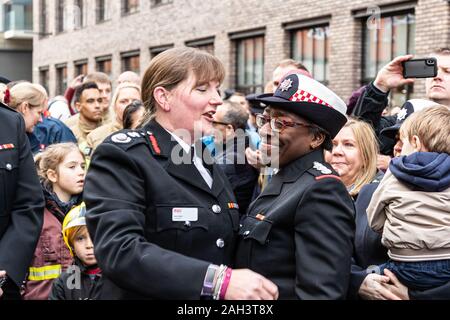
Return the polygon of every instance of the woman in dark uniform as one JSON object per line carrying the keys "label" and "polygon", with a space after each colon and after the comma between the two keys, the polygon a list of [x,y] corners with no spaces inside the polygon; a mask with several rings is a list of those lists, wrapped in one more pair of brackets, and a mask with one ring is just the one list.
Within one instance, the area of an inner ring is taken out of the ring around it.
{"label": "woman in dark uniform", "polygon": [[346,105],[338,96],[317,81],[300,74],[296,73],[286,76],[277,89],[273,96],[264,96],[259,99],[268,106],[262,115],[258,116],[257,121],[260,131],[262,148],[272,159],[279,161],[279,170],[256,200],[250,205],[247,215],[243,217],[237,254],[236,266],[249,268],[268,278],[278,286],[280,299],[345,299],[348,288],[354,232],[354,209],[352,201],[345,187],[331,167],[324,160],[324,149],[331,149],[331,140],[346,122]]}
{"label": "woman in dark uniform", "polygon": [[21,299],[19,289],[25,279],[40,233],[43,221],[44,199],[42,191],[34,165],[29,143],[25,131],[26,124],[21,114],[0,103],[0,230],[0,296],[4,299]]}
{"label": "woman in dark uniform", "polygon": [[167,299],[275,299],[279,293],[272,282],[249,270],[231,270],[239,225],[239,213],[234,196],[225,176],[206,154],[202,155],[203,145],[194,142],[212,127],[213,116],[218,105],[222,103],[218,90],[224,75],[224,68],[218,59],[207,53],[191,48],[181,48],[166,51],[153,59],[144,76],[142,86],[142,96],[147,112],[143,127],[137,130],[124,130],[110,136],[95,150],[86,181],[84,197],[88,210],[87,225],[96,249],[96,256],[104,275],[103,298],[115,299],[138,298]]}

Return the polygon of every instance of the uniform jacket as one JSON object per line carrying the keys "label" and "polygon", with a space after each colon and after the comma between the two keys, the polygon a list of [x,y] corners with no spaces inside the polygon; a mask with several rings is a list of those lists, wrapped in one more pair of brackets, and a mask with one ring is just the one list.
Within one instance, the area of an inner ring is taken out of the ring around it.
{"label": "uniform jacket", "polygon": [[6,270],[11,280],[19,287],[24,279],[33,255],[43,222],[44,198],[34,165],[29,143],[25,131],[23,116],[0,103],[0,224],[0,270]]}
{"label": "uniform jacket", "polygon": [[382,233],[382,244],[389,249],[388,253],[391,259],[398,261],[420,261],[450,259],[450,156],[444,153],[416,152],[408,156],[394,158],[391,162],[389,168],[380,184],[379,188],[374,193],[372,199],[367,210],[369,225],[376,231]]}
{"label": "uniform jacket", "polygon": [[97,124],[93,124],[83,121],[79,114],[76,114],[65,121],[66,126],[69,127],[75,136],[79,144],[85,143],[88,135],[90,133],[101,125],[101,121]]}
{"label": "uniform jacket", "polygon": [[82,197],[73,197],[70,203],[62,203],[53,192],[44,189],[46,201],[46,207],[44,213],[44,222],[39,240],[35,250],[32,262],[29,268],[28,277],[24,287],[23,298],[26,300],[47,300],[51,290],[54,279],[58,278],[63,271],[67,269],[68,266],[72,264],[73,260],[62,236],[62,223],[65,216],[72,206],[78,204]]}
{"label": "uniform jacket", "polygon": [[96,300],[100,298],[102,283],[102,276],[101,271],[97,266],[87,267],[82,264],[78,258],[75,258],[74,264],[69,268],[57,279],[53,283],[48,300]]}
{"label": "uniform jacket", "polygon": [[79,121],[80,115],[79,113],[76,113],[64,121],[63,121],[66,126],[70,128],[74,127],[77,123]]}
{"label": "uniform jacket", "polygon": [[301,157],[280,169],[260,195],[250,206],[247,215],[241,220],[240,237],[237,253],[236,267],[247,267],[271,280],[278,286],[280,299],[342,299],[346,297],[350,271],[354,232],[354,209],[352,201],[345,187],[329,165],[324,165],[323,150],[317,150]]}
{"label": "uniform jacket", "polygon": [[86,217],[88,230],[93,240],[99,265],[103,271],[104,279],[102,298],[113,299],[137,298],[172,299],[199,299],[206,271],[210,263],[232,265],[239,224],[239,214],[231,188],[221,170],[215,165],[211,166],[213,181],[212,188],[208,187],[194,164],[178,164],[175,158],[171,156],[173,149],[176,154],[183,148],[171,139],[171,135],[156,122],[152,121],[141,130],[123,130],[107,138],[94,152],[85,184],[84,198],[88,211]]}
{"label": "uniform jacket", "polygon": [[113,133],[123,129],[123,128],[122,124],[121,124],[116,121],[112,121],[108,123],[97,128],[87,135],[87,144],[91,151],[95,150],[100,143],[104,141],[105,137],[106,138]]}

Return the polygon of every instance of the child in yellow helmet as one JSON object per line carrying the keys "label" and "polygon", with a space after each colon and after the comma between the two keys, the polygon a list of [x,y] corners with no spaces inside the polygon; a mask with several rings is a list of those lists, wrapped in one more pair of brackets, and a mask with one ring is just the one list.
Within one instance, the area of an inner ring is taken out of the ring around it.
{"label": "child in yellow helmet", "polygon": [[95,300],[99,297],[101,286],[101,270],[98,266],[94,253],[94,248],[86,226],[85,216],[86,212],[85,204],[81,203],[80,205],[73,208],[66,216],[63,222],[62,231],[64,241],[69,249],[71,254],[74,258],[74,265],[68,268],[53,284],[49,300]]}

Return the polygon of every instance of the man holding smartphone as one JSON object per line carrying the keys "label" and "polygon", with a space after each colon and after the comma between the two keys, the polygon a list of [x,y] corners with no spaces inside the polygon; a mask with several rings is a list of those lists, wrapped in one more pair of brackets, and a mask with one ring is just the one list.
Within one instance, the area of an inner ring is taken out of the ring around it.
{"label": "man holding smartphone", "polygon": [[[380,134],[381,130],[395,124],[396,120],[396,116],[390,116],[382,117],[381,114],[388,104],[389,91],[398,87],[414,83],[415,78],[404,78],[403,73],[403,63],[413,58],[411,54],[397,57],[379,71],[374,81],[367,86],[354,109],[353,114],[371,123],[380,141],[380,149],[382,154],[391,155],[395,141],[392,140]],[[428,57],[436,58],[437,62],[437,76],[426,78],[426,98],[439,104],[442,104],[450,107],[450,48],[441,48],[432,52]]]}
{"label": "man holding smartphone", "polygon": [[[450,106],[450,48],[443,48],[435,51],[429,56],[437,59],[437,76],[426,78],[426,98],[440,104]],[[379,71],[373,85],[387,95],[391,89],[408,84],[415,83],[413,78],[404,79],[403,75],[403,69],[402,62],[410,60],[413,56],[411,55],[397,57]]]}

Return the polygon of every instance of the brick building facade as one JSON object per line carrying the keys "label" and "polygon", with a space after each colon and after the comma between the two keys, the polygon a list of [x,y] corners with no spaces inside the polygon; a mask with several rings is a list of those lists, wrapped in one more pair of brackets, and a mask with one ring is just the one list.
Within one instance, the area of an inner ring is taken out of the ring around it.
{"label": "brick building facade", "polygon": [[11,1],[5,0],[0,0],[0,75],[9,79],[20,79],[32,81],[32,58],[33,41],[32,27],[32,0]]}
{"label": "brick building facade", "polygon": [[[35,35],[33,57],[33,80],[47,85],[51,96],[62,92],[65,86],[77,73],[98,70],[107,71],[114,80],[124,69],[133,69],[143,74],[152,57],[166,48],[184,46],[195,46],[213,52],[224,64],[227,71],[224,88],[234,88],[242,86],[243,90],[261,90],[279,60],[292,57],[304,60],[323,81],[345,99],[380,67],[394,55],[412,50],[416,55],[423,55],[437,47],[448,46],[450,41],[450,2],[445,0],[390,1],[382,0],[212,0],[116,0],[110,1],[36,0],[34,7],[34,30],[40,30],[41,35]],[[412,96],[421,96],[424,92],[422,81],[417,81]]]}

